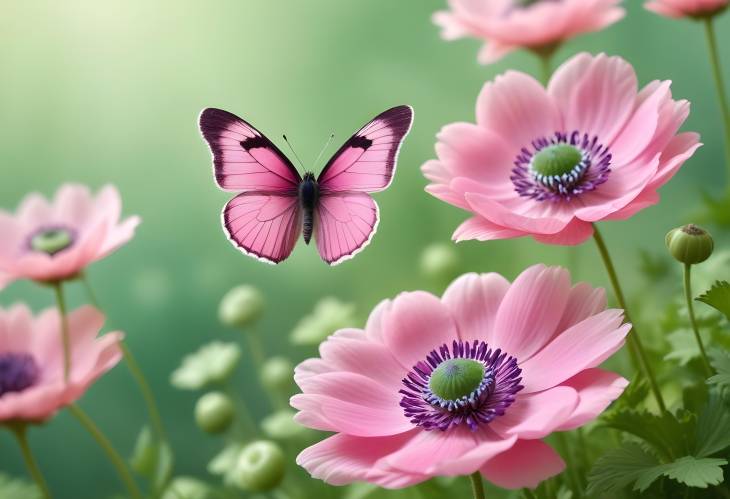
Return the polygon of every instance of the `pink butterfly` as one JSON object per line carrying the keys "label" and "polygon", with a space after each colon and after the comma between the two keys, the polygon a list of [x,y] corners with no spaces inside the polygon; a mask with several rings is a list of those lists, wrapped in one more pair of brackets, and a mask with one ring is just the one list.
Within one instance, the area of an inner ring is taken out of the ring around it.
{"label": "pink butterfly", "polygon": [[388,187],[392,180],[400,147],[412,124],[414,110],[409,106],[398,106],[381,113],[347,140],[327,163],[318,178],[308,171],[302,178],[292,163],[271,141],[255,128],[234,114],[218,109],[204,109],[199,118],[200,129],[212,152],[216,183],[225,191],[242,191],[228,202],[222,211],[222,225],[231,242],[244,253],[266,262],[274,264],[285,260],[291,253],[301,232],[307,245],[314,234],[320,257],[330,265],[335,265],[354,256],[368,244],[375,233],[379,218],[378,206],[369,193],[381,191]]}

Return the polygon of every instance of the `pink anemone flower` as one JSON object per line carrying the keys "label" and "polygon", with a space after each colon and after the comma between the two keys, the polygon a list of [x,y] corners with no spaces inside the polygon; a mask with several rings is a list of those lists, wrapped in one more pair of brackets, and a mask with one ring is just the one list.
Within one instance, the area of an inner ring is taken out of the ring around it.
{"label": "pink anemone flower", "polygon": [[0,289],[14,280],[27,279],[43,282],[55,282],[75,277],[88,265],[107,256],[132,238],[136,227],[141,220],[137,217],[130,217],[120,222],[121,201],[117,188],[106,185],[94,198],[85,186],[74,184],[65,184],[57,192],[54,200],[50,202],[35,192],[25,197],[14,215],[0,209]]}
{"label": "pink anemone flower", "polygon": [[442,38],[449,40],[465,37],[472,37],[486,41],[478,56],[479,62],[485,64],[496,62],[508,53],[520,48],[525,48],[538,53],[550,53],[561,43],[578,35],[601,30],[621,19],[624,15],[624,9],[619,6],[622,0],[449,0],[450,11],[437,12],[433,18],[434,22],[442,28]]}
{"label": "pink anemone flower", "polygon": [[346,329],[338,331],[320,346],[321,358],[306,360],[295,369],[295,379],[303,393],[294,396],[290,404],[299,411],[295,420],[310,428],[337,433],[301,452],[296,461],[314,477],[336,486],[364,480],[387,488],[401,488],[441,475],[465,475],[480,471],[486,479],[504,488],[533,487],[564,469],[564,461],[542,439],[553,432],[575,429],[596,418],[628,385],[624,377],[596,367],[622,347],[631,325],[622,323],[622,310],[607,310],[604,292],[583,283],[571,287],[568,270],[540,265],[527,269],[511,284],[499,274],[467,274],[454,281],[441,298],[425,292],[404,293],[375,307],[364,330]]}
{"label": "pink anemone flower", "polygon": [[675,18],[690,17],[696,18],[711,17],[725,10],[729,4],[729,0],[652,0],[645,3],[646,9],[667,17]]}
{"label": "pink anemone flower", "polygon": [[94,308],[86,306],[73,311],[68,317],[71,352],[71,370],[67,382],[64,378],[64,355],[62,345],[59,340],[61,333],[60,315],[56,309],[48,309],[35,318],[25,305],[16,305],[6,310],[0,309],[0,422],[42,423],[50,418],[60,409],[74,402],[82,396],[94,381],[117,364],[121,357],[120,343],[123,337],[122,332],[113,332],[97,337],[104,322],[104,316]]}
{"label": "pink anemone flower", "polygon": [[580,244],[592,235],[594,221],[626,219],[659,201],[657,190],[671,178],[700,145],[697,133],[676,133],[689,114],[689,102],[672,100],[669,81],[654,81],[639,91],[635,72],[630,64],[618,57],[594,56],[585,53],[572,58],[557,70],[546,89],[528,74],[511,71],[486,84],[477,99],[475,123],[454,123],[442,128],[436,146],[437,159],[423,164],[422,171],[432,183],[425,189],[435,197],[474,214],[452,236],[457,241],[503,239],[530,236],[543,243],[570,245]]}

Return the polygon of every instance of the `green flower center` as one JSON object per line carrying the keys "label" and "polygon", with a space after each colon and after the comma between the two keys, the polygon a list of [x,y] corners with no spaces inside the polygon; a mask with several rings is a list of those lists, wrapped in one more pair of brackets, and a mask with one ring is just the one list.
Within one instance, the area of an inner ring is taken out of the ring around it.
{"label": "green flower center", "polygon": [[516,4],[521,7],[528,7],[539,2],[541,0],[516,0]]}
{"label": "green flower center", "polygon": [[53,255],[67,248],[72,244],[73,240],[72,234],[67,230],[59,228],[42,230],[31,238],[30,245],[33,250]]}
{"label": "green flower center", "polygon": [[543,177],[560,177],[571,173],[581,162],[583,158],[582,154],[578,149],[571,145],[567,144],[555,144],[544,148],[535,154],[531,164],[532,170],[537,174]]}
{"label": "green flower center", "polygon": [[452,401],[467,397],[473,392],[478,389],[483,380],[485,373],[485,368],[482,363],[471,359],[457,358],[447,360],[440,364],[432,373],[429,382],[429,387],[432,393],[441,399],[447,401]]}

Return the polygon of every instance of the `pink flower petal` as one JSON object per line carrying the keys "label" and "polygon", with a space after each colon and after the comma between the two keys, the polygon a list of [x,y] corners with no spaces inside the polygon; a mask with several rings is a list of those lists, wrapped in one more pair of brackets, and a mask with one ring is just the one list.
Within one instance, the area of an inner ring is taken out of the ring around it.
{"label": "pink flower petal", "polygon": [[560,334],[551,342],[527,361],[519,363],[522,370],[522,383],[525,387],[522,393],[531,393],[541,391],[556,386],[585,369],[596,367],[623,346],[625,337],[631,329],[631,324],[622,324],[623,314],[621,310],[610,309],[590,317]]}
{"label": "pink flower petal", "polygon": [[488,461],[480,470],[486,479],[498,486],[506,489],[535,488],[543,481],[561,473],[565,468],[565,463],[553,449],[540,440],[518,440],[516,444],[510,449]]}
{"label": "pink flower petal", "polygon": [[578,392],[579,402],[569,419],[558,428],[559,431],[571,430],[579,427],[593,420],[605,410],[609,404],[619,397],[628,385],[628,380],[614,373],[595,368],[586,370],[564,382],[561,386],[569,386]]}
{"label": "pink flower petal", "polygon": [[546,244],[550,244],[568,246],[575,246],[583,243],[593,235],[594,231],[593,224],[577,219],[575,219],[566,225],[564,229],[555,234],[534,234],[532,237],[537,241]]}
{"label": "pink flower petal", "polygon": [[456,230],[452,236],[452,239],[457,242],[462,242],[468,240],[488,241],[492,240],[507,239],[526,236],[526,233],[511,229],[504,228],[494,223],[479,216],[474,216],[462,223]]}
{"label": "pink flower petal", "polygon": [[571,416],[579,403],[579,397],[577,391],[567,386],[559,386],[539,393],[518,394],[514,403],[506,409],[505,414],[498,417],[490,423],[490,428],[504,437],[516,436],[522,439],[536,439],[543,438],[564,425]]}

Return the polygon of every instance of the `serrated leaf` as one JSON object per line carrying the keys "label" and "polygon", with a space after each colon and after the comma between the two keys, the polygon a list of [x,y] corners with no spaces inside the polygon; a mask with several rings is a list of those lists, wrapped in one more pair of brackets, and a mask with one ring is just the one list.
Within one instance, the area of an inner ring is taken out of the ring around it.
{"label": "serrated leaf", "polygon": [[669,460],[674,456],[687,454],[694,449],[695,431],[695,423],[694,416],[686,411],[679,412],[675,415],[665,411],[661,416],[644,410],[626,409],[606,414],[602,419],[604,425],[636,436],[648,443],[658,452]]}
{"label": "serrated leaf", "polygon": [[702,488],[706,488],[710,485],[717,485],[723,482],[723,471],[721,467],[727,464],[727,460],[716,458],[699,458],[691,456],[685,456],[672,463],[663,466],[665,469],[663,474],[672,479],[691,487]]}
{"label": "serrated leaf", "polygon": [[709,378],[707,382],[710,384],[716,385],[721,388],[730,386],[730,352],[719,349],[714,349],[709,352],[710,362],[717,374]]}
{"label": "serrated leaf", "polygon": [[594,465],[589,474],[587,491],[589,495],[600,493],[604,494],[618,491],[632,485],[648,471],[654,469],[659,463],[656,457],[634,442],[627,442],[621,448],[610,451],[599,458]]}
{"label": "serrated leaf", "polygon": [[710,394],[707,404],[699,416],[697,424],[697,438],[695,454],[699,457],[705,457],[710,456],[725,449],[730,446],[730,405],[727,399],[713,390]]}
{"label": "serrated leaf", "polygon": [[716,281],[714,285],[707,291],[696,299],[696,300],[704,303],[714,308],[723,314],[730,321],[730,284],[726,281]]}
{"label": "serrated leaf", "polygon": [[676,361],[683,366],[689,363],[691,360],[700,356],[700,351],[696,340],[691,329],[678,329],[667,336],[667,341],[671,344],[671,349],[669,353],[665,355],[664,360],[672,360]]}

